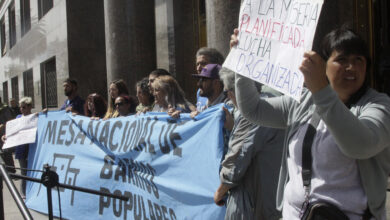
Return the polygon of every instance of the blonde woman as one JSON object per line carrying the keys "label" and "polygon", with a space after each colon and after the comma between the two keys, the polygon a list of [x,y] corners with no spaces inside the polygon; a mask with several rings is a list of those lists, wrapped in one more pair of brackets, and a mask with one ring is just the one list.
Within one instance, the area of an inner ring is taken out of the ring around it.
{"label": "blonde woman", "polygon": [[153,94],[155,98],[155,105],[152,111],[162,112],[166,112],[173,117],[179,117],[180,112],[188,113],[196,109],[195,106],[188,102],[181,87],[179,85],[177,81],[171,76],[165,75],[166,76],[161,76],[155,79],[152,85],[153,90]]}

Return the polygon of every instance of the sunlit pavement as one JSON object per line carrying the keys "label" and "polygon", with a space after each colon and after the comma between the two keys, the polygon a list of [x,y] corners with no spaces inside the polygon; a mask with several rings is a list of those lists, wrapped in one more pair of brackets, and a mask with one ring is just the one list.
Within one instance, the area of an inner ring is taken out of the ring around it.
{"label": "sunlit pavement", "polygon": [[[5,183],[3,183],[3,192],[4,202],[5,220],[23,220],[23,217],[20,212],[16,204]],[[48,216],[37,212],[32,210],[30,210],[30,212],[34,220],[44,220],[48,219]],[[390,192],[387,192],[386,212],[387,219],[390,219]],[[20,186],[20,180],[14,180],[14,183],[18,190]],[[390,178],[389,180],[389,184],[388,188],[390,188]],[[16,159],[16,166],[18,166],[17,161]],[[41,202],[45,202],[47,201],[43,201]],[[59,218],[54,218],[57,219]]]}
{"label": "sunlit pavement", "polygon": [[[11,194],[8,189],[4,181],[3,186],[3,192],[4,204],[5,220],[20,220],[24,219]],[[44,220],[48,219],[48,216],[41,214],[30,209],[30,212],[34,220]],[[15,186],[19,189],[20,180],[14,180]]]}
{"label": "sunlit pavement", "polygon": [[[22,220],[24,219],[20,211],[9,190],[5,182],[3,182],[3,196],[4,204],[5,220]],[[47,220],[48,216],[44,214],[42,214],[30,209],[30,212],[34,220]],[[13,180],[14,184],[18,191],[20,188],[20,181],[22,180]],[[14,160],[16,168],[17,167],[19,167],[18,161]],[[16,172],[20,173],[19,170]],[[45,202],[47,201],[43,201],[41,202]]]}

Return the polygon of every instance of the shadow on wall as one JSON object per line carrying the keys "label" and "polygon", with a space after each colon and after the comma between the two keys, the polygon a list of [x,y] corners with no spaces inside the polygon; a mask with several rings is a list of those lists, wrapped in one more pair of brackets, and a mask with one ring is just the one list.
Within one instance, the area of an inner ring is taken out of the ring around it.
{"label": "shadow on wall", "polygon": [[[33,27],[20,39],[16,43],[8,52],[3,58],[5,61],[4,70],[5,78],[9,78],[15,76],[15,73],[19,74],[25,71],[33,66],[37,65],[37,63],[41,63],[52,56],[62,53],[67,44],[64,36],[64,40],[60,40],[57,38],[53,41],[48,42],[47,33],[45,27],[47,24],[43,18],[37,24],[33,25]],[[33,18],[30,20],[37,19],[38,18]]]}

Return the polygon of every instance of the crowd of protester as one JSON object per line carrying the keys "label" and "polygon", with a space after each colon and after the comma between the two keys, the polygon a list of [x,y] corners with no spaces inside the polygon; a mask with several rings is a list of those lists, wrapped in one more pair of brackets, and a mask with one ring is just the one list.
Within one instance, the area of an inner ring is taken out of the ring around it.
{"label": "crowd of protester", "polygon": [[[197,82],[196,103],[189,102],[175,77],[166,70],[158,68],[135,84],[135,88],[128,88],[124,80],[119,79],[110,83],[108,100],[96,92],[88,95],[85,102],[77,93],[77,82],[71,78],[63,82],[64,92],[67,97],[61,109],[99,120],[143,114],[147,112],[165,112],[172,117],[179,118],[181,113],[190,113],[192,119],[208,108],[224,102],[225,121],[224,125],[225,155],[221,163],[220,178],[221,182],[214,195],[214,200],[217,205],[227,205],[226,219],[280,219],[282,215],[287,219],[299,219],[316,204],[324,204],[334,206],[345,217],[352,219],[385,219],[385,198],[390,158],[390,100],[388,96],[377,92],[368,86],[367,76],[370,60],[366,44],[358,35],[348,29],[340,28],[329,33],[324,39],[321,53],[310,51],[305,53],[300,69],[304,75],[305,87],[300,102],[222,67],[225,58],[215,49],[203,47],[199,49],[195,56],[196,68],[191,78]],[[4,133],[5,122],[17,116],[21,117],[31,114],[32,102],[31,98],[25,97],[19,101],[20,108],[16,107],[15,100],[11,101],[11,108],[1,103],[0,110],[0,132]],[[18,146],[15,153],[21,167],[27,167],[28,146]],[[233,48],[238,42],[238,30],[235,30],[230,43]],[[4,152],[3,157],[9,165],[13,164],[10,152]],[[25,192],[25,182],[22,182],[23,196]],[[136,91],[136,96],[132,96],[128,91]],[[323,219],[334,219],[328,216]]]}

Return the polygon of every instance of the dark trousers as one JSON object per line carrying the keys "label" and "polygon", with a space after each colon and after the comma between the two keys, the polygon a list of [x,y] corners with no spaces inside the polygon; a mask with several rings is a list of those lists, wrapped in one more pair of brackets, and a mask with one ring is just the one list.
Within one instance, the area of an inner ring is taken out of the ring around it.
{"label": "dark trousers", "polygon": [[3,151],[2,155],[1,153],[2,159],[3,159],[6,166],[10,166],[11,167],[7,167],[6,170],[10,173],[14,173],[16,172],[14,166],[14,162],[12,154],[12,152],[8,151]]}

